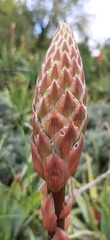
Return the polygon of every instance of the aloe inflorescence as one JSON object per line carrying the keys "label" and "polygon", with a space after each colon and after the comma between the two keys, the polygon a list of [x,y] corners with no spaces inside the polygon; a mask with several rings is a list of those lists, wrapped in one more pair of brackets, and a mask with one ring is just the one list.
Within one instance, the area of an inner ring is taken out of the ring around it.
{"label": "aloe inflorescence", "polygon": [[[83,65],[76,41],[75,41],[73,33],[69,26],[65,23],[60,26],[47,51],[41,67],[39,76],[37,80],[35,94],[32,107],[33,117],[33,132],[31,144],[32,152],[32,158],[35,169],[37,173],[44,181],[40,189],[43,198],[41,206],[43,224],[48,232],[48,239],[56,240],[59,239],[68,239],[67,230],[71,218],[69,214],[72,205],[73,199],[71,180],[70,178],[75,172],[79,164],[87,121],[86,92],[86,88]],[[70,181],[70,187],[68,195],[65,200],[65,186],[68,180]]]}

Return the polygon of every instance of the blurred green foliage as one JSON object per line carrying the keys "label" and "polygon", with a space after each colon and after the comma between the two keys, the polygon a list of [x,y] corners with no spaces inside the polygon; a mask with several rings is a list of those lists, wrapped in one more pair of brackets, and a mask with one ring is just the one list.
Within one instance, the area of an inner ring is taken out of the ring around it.
{"label": "blurred green foliage", "polygon": [[[78,0],[67,2],[69,1],[52,1],[52,11],[44,6],[44,1],[34,1],[31,9],[28,8],[25,2],[9,0],[1,0],[0,5],[0,103],[0,239],[9,240],[33,240],[37,239],[39,240],[46,239],[46,234],[42,225],[40,209],[41,199],[38,189],[42,181],[34,171],[30,155],[30,141],[32,129],[31,122],[31,107],[34,94],[36,81],[45,52],[50,42],[50,37],[55,30],[59,23],[68,18],[67,13],[71,14],[71,10],[75,7],[74,17],[78,16],[74,26],[83,36],[82,41],[79,45],[79,47],[83,61],[85,72],[85,76],[88,89],[88,114],[89,116],[83,151],[79,167],[73,179],[74,187],[77,189],[94,179],[109,168],[110,164],[110,63],[110,43],[108,40],[101,50],[101,55],[97,57],[92,57],[88,45],[88,39],[84,31],[84,25],[87,16],[78,11],[82,3]],[[96,186],[91,188],[87,192],[75,197],[72,212],[73,219],[69,228],[69,239],[96,240],[94,239],[105,240],[109,240],[110,232],[110,181],[109,178]],[[35,35],[35,26],[39,26],[41,31],[38,35]],[[65,10],[68,4],[68,9],[65,16]]]}
{"label": "blurred green foliage", "polygon": [[[42,229],[41,217],[40,216],[40,211],[39,211],[41,199],[40,194],[37,190],[37,185],[36,183],[36,188],[35,190],[35,186],[33,190],[29,191],[29,185],[35,177],[36,176],[32,174],[27,178],[25,174],[25,179],[21,180],[21,182],[19,181],[20,177],[18,174],[15,179],[9,188],[1,183],[0,186],[0,206],[1,204],[0,213],[0,239],[14,240],[16,239],[20,240],[21,239],[29,239],[27,240],[35,239],[35,235],[38,240],[44,239],[45,237],[45,233],[44,229]],[[40,233],[42,233],[42,237],[40,237]]]}

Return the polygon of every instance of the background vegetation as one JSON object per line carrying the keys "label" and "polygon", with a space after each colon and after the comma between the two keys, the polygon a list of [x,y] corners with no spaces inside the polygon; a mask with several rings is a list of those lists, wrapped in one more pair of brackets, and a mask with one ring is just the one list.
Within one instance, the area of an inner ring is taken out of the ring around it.
{"label": "background vegetation", "polygon": [[[92,57],[88,44],[87,27],[89,23],[89,17],[84,11],[83,7],[86,2],[86,0],[82,4],[80,0],[68,1],[64,0],[52,1],[45,0],[32,1],[32,5],[29,9],[24,1],[1,0],[0,5],[0,240],[34,240],[36,239],[41,240],[46,239],[46,234],[42,225],[40,209],[41,198],[38,189],[42,181],[35,172],[32,165],[30,151],[30,138],[32,130],[31,121],[31,105],[34,94],[36,81],[42,60],[48,47],[54,32],[60,23],[66,21],[70,23],[78,33],[80,40],[79,47],[84,65],[87,87],[88,85],[88,107],[89,117],[84,146],[80,165],[73,179],[74,189],[80,189],[81,186],[85,185],[95,179],[110,168],[110,41],[106,41],[98,57]],[[110,240],[110,179],[108,176],[104,181],[92,187],[87,191],[80,194],[75,194],[74,204],[71,213],[73,217],[69,231],[69,239],[73,239],[92,240],[96,239],[103,240]]]}

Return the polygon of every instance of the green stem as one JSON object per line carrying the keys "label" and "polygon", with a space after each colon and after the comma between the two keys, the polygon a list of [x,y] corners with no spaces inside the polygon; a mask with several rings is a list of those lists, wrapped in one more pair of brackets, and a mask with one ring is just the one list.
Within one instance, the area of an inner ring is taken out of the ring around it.
{"label": "green stem", "polygon": [[[54,201],[55,209],[55,213],[57,217],[57,227],[58,227],[64,230],[64,219],[60,219],[60,214],[62,210],[64,202],[65,194],[65,186],[59,191],[54,193],[52,192],[53,197]],[[50,233],[49,231],[48,236],[48,240],[51,240],[55,233],[56,232],[52,232]],[[48,188],[48,193],[49,193],[51,192]]]}

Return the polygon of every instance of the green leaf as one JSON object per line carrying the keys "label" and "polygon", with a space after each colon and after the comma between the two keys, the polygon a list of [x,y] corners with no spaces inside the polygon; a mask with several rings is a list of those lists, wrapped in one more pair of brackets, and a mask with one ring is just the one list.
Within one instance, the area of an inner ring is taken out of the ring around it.
{"label": "green leaf", "polygon": [[86,200],[84,199],[85,198],[80,195],[79,195],[75,197],[75,199],[78,204],[78,205],[80,208],[85,221],[88,225],[89,222],[89,218],[87,204]]}

